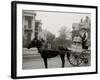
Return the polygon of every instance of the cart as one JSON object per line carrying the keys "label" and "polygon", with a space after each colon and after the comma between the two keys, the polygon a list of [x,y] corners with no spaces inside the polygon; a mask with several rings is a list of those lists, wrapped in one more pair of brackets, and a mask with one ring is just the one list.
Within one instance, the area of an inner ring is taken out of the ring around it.
{"label": "cart", "polygon": [[89,64],[90,60],[89,62],[90,58],[90,52],[91,54],[90,48],[86,49],[82,49],[82,45],[80,41],[73,41],[73,42],[70,49],[70,55],[68,59],[70,64],[73,66],[80,66],[83,62],[85,64]]}

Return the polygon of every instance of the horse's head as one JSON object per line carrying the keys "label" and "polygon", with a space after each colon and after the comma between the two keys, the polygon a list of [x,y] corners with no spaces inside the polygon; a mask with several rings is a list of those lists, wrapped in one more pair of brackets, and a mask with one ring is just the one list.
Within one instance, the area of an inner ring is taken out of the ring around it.
{"label": "horse's head", "polygon": [[35,48],[41,48],[42,46],[43,41],[41,40],[39,40],[33,39],[30,43],[27,48],[29,49],[33,47],[33,48],[37,47]]}
{"label": "horse's head", "polygon": [[35,40],[32,40],[28,46],[26,47],[29,49],[33,47],[36,47],[36,43]]}

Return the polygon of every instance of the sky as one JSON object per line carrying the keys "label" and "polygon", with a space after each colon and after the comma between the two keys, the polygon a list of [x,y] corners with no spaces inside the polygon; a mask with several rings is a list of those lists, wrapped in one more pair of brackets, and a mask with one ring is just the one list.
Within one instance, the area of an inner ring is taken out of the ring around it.
{"label": "sky", "polygon": [[71,32],[72,30],[72,23],[79,23],[81,19],[85,19],[86,16],[90,17],[91,15],[90,14],[82,13],[75,13],[65,12],[67,13],[63,12],[53,12],[39,11],[35,11],[36,13],[36,20],[41,20],[42,24],[42,29],[48,30],[49,31],[54,34],[55,34],[56,38],[57,37],[59,36],[59,32],[61,28],[62,27],[66,27],[68,32]]}

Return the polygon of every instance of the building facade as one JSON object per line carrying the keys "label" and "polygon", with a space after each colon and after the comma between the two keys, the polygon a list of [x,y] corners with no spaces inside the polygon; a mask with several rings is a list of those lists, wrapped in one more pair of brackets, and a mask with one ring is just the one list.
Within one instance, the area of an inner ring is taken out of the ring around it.
{"label": "building facade", "polygon": [[40,33],[41,35],[42,33],[41,34],[42,30],[42,24],[41,20],[36,20],[35,25],[35,39],[39,39],[37,40],[41,39]]}
{"label": "building facade", "polygon": [[89,17],[87,15],[85,19],[86,20],[81,20],[81,22],[79,24],[79,30],[81,35],[83,35],[84,32],[87,32],[88,39],[90,40],[91,30],[91,21]]}
{"label": "building facade", "polygon": [[23,34],[23,46],[24,48],[27,47],[27,46],[34,37],[34,36],[35,32],[34,34],[35,30],[34,32],[35,28],[35,24],[36,18],[35,20],[36,14],[34,11],[23,10],[22,13],[22,28],[23,32],[22,30]]}
{"label": "building facade", "polygon": [[88,46],[90,46],[90,42],[91,42],[90,38],[91,32],[91,21],[89,17],[87,15],[86,18],[83,20],[82,18],[79,23],[73,23],[72,26],[73,30],[72,31],[72,40],[75,45],[75,42],[77,46],[81,46],[82,44],[82,40],[81,39],[83,38],[81,38],[85,32],[86,34],[86,36],[88,41],[87,45],[88,43]]}

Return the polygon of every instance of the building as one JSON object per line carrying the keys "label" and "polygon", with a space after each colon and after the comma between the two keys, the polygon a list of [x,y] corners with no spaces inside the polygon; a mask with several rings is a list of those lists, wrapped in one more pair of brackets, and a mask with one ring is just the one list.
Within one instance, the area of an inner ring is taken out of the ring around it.
{"label": "building", "polygon": [[73,43],[76,43],[76,45],[80,45],[81,47],[81,40],[82,42],[81,38],[86,31],[87,35],[86,35],[88,39],[89,47],[90,45],[90,38],[91,30],[90,32],[91,26],[91,21],[89,17],[87,15],[86,18],[83,20],[82,18],[79,23],[73,23],[72,26],[73,30],[72,31],[72,39]]}
{"label": "building", "polygon": [[91,31],[91,21],[89,17],[87,15],[85,19],[86,20],[81,20],[81,22],[79,24],[79,29],[81,36],[84,32],[85,31],[86,31],[88,35],[88,39],[90,40],[90,36],[91,32],[90,29]]}
{"label": "building", "polygon": [[36,19],[35,20],[36,14],[34,11],[28,10],[23,10],[22,13],[22,26],[23,30],[22,28],[23,32],[23,47],[27,47],[27,46],[34,37],[34,36],[35,32],[34,34],[35,30],[34,32],[35,27],[35,23]]}
{"label": "building", "polygon": [[36,20],[36,13],[34,11],[28,10],[23,10],[22,13],[22,28],[23,42],[23,53],[24,57],[32,56],[32,54],[39,54],[37,48],[26,49],[28,48],[26,47],[30,44],[31,40],[35,39],[34,38],[38,39],[39,33],[40,32],[42,31],[41,25],[41,23],[42,25],[41,20]]}
{"label": "building", "polygon": [[74,37],[80,36],[79,31],[79,23],[73,23],[72,26],[72,30],[73,28],[72,33],[72,40],[74,40]]}
{"label": "building", "polygon": [[40,35],[42,31],[42,24],[41,20],[36,20],[35,25],[35,37],[36,39],[40,39],[41,36]]}

